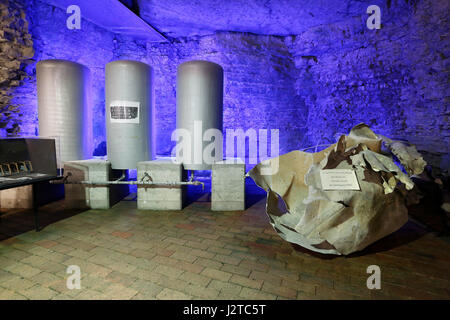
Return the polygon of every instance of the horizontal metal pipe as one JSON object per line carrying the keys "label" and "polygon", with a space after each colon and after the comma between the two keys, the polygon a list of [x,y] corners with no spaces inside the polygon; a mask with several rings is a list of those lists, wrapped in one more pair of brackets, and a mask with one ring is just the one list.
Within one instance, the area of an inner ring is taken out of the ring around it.
{"label": "horizontal metal pipe", "polygon": [[101,185],[112,184],[110,185],[118,184],[139,185],[163,185],[167,186],[174,185],[174,186],[181,185],[201,185],[202,183],[198,181],[192,181],[170,182],[152,182],[130,181],[72,181],[66,181],[65,184],[75,184],[96,185]]}
{"label": "horizontal metal pipe", "polygon": [[142,181],[122,181],[118,180],[114,181],[80,181],[54,180],[49,183],[56,184],[72,184],[95,185],[115,185],[119,184],[128,185],[136,185],[140,186],[151,185],[176,186],[183,185],[200,185],[204,186],[203,182],[197,181],[191,181],[169,182],[156,182],[150,181],[146,182]]}

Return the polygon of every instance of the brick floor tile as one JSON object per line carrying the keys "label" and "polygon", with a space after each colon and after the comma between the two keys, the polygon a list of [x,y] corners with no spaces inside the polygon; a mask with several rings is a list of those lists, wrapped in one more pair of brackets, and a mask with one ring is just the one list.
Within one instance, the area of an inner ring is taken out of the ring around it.
{"label": "brick floor tile", "polygon": [[116,237],[121,237],[119,238],[127,239],[133,236],[133,233],[129,232],[125,232],[119,231],[118,230],[111,233],[111,234]]}
{"label": "brick floor tile", "polygon": [[51,299],[52,300],[74,300],[75,298],[71,296],[64,294],[60,293],[58,294]]}
{"label": "brick floor tile", "polygon": [[206,250],[208,248],[208,244],[203,243],[196,241],[187,241],[186,244],[186,246],[196,249]]}
{"label": "brick floor tile", "polygon": [[36,275],[31,277],[30,280],[43,286],[47,287],[56,282],[60,281],[61,279],[61,277],[55,275],[44,271]]}
{"label": "brick floor tile", "polygon": [[270,267],[264,264],[249,260],[245,259],[241,261],[242,262],[238,265],[241,267],[253,270],[264,271],[268,271]]}
{"label": "brick floor tile", "polygon": [[277,296],[269,293],[265,293],[258,290],[253,289],[245,287],[241,290],[240,295],[241,299],[256,300],[274,300],[278,297]]}
{"label": "brick floor tile", "polygon": [[220,270],[227,272],[228,272],[246,277],[247,277],[250,275],[251,271],[252,270],[241,267],[225,263],[221,268]]}
{"label": "brick floor tile", "polygon": [[217,298],[217,299],[222,300],[239,300],[243,298],[238,295],[230,294],[228,294],[228,293],[220,292]]}
{"label": "brick floor tile", "polygon": [[182,273],[178,278],[187,282],[191,284],[194,284],[206,287],[211,280],[211,278],[209,277],[187,271],[186,271]]}
{"label": "brick floor tile", "polygon": [[105,294],[107,298],[115,300],[128,300],[133,298],[138,292],[137,290],[130,288],[127,287],[120,284],[112,284],[104,290],[103,294]]}
{"label": "brick floor tile", "polygon": [[18,294],[22,295],[29,299],[34,300],[48,300],[57,295],[59,293],[58,292],[40,285],[36,285],[32,287],[30,287],[30,288],[18,291]]}
{"label": "brick floor tile", "polygon": [[175,279],[164,276],[156,280],[157,281],[154,282],[163,287],[182,292],[184,292],[184,290],[189,284],[189,283],[183,280],[179,279]]}
{"label": "brick floor tile", "polygon": [[87,289],[83,289],[76,297],[77,300],[108,300],[111,298],[110,297],[102,292],[100,292],[95,290]]}
{"label": "brick floor tile", "polygon": [[233,265],[237,265],[243,260],[240,258],[238,258],[226,255],[218,254],[213,258],[213,259],[223,263],[225,263]]}
{"label": "brick floor tile", "polygon": [[260,280],[250,279],[250,278],[237,275],[233,275],[230,280],[230,282],[241,285],[242,286],[251,288],[255,289],[259,289],[262,287],[263,281],[264,280]]}
{"label": "brick floor tile", "polygon": [[[450,261],[449,244],[432,234],[427,234],[413,241],[378,252],[362,252],[358,256],[324,259],[303,250],[294,250],[292,246],[277,235],[264,214],[265,199],[245,211],[237,213],[225,212],[215,213],[210,211],[207,196],[180,211],[139,212],[132,201],[122,201],[109,210],[89,210],[46,226],[40,233],[32,231],[0,241],[0,299],[20,299],[35,298],[50,299],[150,299],[180,297],[191,299],[362,299],[448,299],[450,295],[450,276],[446,267]],[[370,290],[366,289],[367,265],[376,264],[382,268],[382,290]],[[78,265],[81,269],[81,290],[69,290],[66,285],[68,265]],[[401,232],[406,233],[419,228],[406,225]]]}
{"label": "brick floor tile", "polygon": [[224,264],[220,262],[215,260],[202,258],[199,258],[193,263],[202,266],[217,269],[223,268],[222,267],[223,265]]}
{"label": "brick floor tile", "polygon": [[0,288],[0,300],[28,300],[28,298],[22,295],[21,295],[14,291],[13,290],[3,289]]}
{"label": "brick floor tile", "polygon": [[349,300],[362,299],[364,298],[350,293],[338,290],[333,289],[326,286],[319,285],[317,286],[316,287],[316,295],[317,297],[322,299],[337,300]]}
{"label": "brick floor tile", "polygon": [[297,291],[299,291],[306,294],[315,295],[316,287],[316,285],[311,283],[299,281],[295,281],[283,279],[281,285],[281,286],[293,289]]}
{"label": "brick floor tile", "polygon": [[168,257],[175,253],[175,250],[169,250],[161,247],[158,247],[150,249],[151,252],[157,255],[162,256]]}
{"label": "brick floor tile", "polygon": [[156,297],[157,299],[162,300],[188,300],[192,297],[182,292],[166,288],[165,287]]}
{"label": "brick floor tile", "polygon": [[219,290],[212,288],[205,288],[205,287],[193,284],[190,284],[182,291],[191,296],[196,297],[203,299],[208,299],[208,300],[217,298],[219,294]]}
{"label": "brick floor tile", "polygon": [[107,275],[104,279],[111,282],[116,283],[118,283],[127,287],[130,287],[137,279],[138,278],[131,274],[122,273],[117,271],[113,271]]}
{"label": "brick floor tile", "polygon": [[181,260],[192,263],[193,262],[197,259],[197,256],[193,255],[189,253],[181,252],[175,252],[174,254],[170,256],[172,258]]}
{"label": "brick floor tile", "polygon": [[243,287],[240,285],[229,282],[226,282],[218,280],[213,280],[209,283],[208,288],[212,288],[218,290],[219,292],[231,295],[238,296],[241,291]]}
{"label": "brick floor tile", "polygon": [[144,299],[145,296],[146,300],[150,298],[155,299],[158,294],[164,289],[163,287],[157,284],[150,281],[142,280],[139,279],[137,280],[131,284],[130,288],[137,290],[142,296],[141,298]]}
{"label": "brick floor tile", "polygon": [[264,282],[261,291],[269,293],[286,298],[291,299],[296,299],[297,295],[297,290],[287,287],[278,285],[274,285],[269,282]]}
{"label": "brick floor tile", "polygon": [[8,266],[4,268],[4,270],[20,276],[25,278],[34,276],[43,271],[39,269],[20,262],[16,263]]}
{"label": "brick floor tile", "polygon": [[[217,251],[217,248],[223,248],[225,245],[225,243],[215,240],[209,239],[205,239],[201,242],[206,245],[207,245],[209,252],[210,250],[210,248],[215,248]],[[224,249],[225,250],[229,251],[230,250]]]}
{"label": "brick floor tile", "polygon": [[40,267],[49,262],[48,261],[46,258],[39,256],[35,255],[31,255],[21,260],[21,262],[29,265],[35,267]]}
{"label": "brick floor tile", "polygon": [[187,240],[182,239],[178,238],[170,237],[168,237],[161,241],[164,243],[174,244],[179,245],[183,245],[187,243]]}
{"label": "brick floor tile", "polygon": [[86,259],[94,255],[95,253],[83,250],[84,249],[78,249],[79,248],[66,252],[69,256],[81,258]]}
{"label": "brick floor tile", "polygon": [[51,247],[51,250],[57,252],[64,254],[66,254],[66,253],[74,250],[74,248],[63,244],[58,244],[56,245]]}
{"label": "brick floor tile", "polygon": [[282,280],[282,278],[277,275],[273,272],[272,273],[257,271],[253,270],[255,271],[252,271],[249,277],[250,279],[259,280],[263,280],[266,282],[270,282],[275,285],[280,285]]}
{"label": "brick floor tile", "polygon": [[300,280],[303,282],[315,284],[332,288],[334,287],[333,280],[332,280],[325,278],[319,277],[314,275],[310,275],[302,273],[300,273]]}
{"label": "brick floor tile", "polygon": [[27,289],[37,284],[35,283],[37,282],[32,281],[29,279],[25,278],[15,275],[14,276],[3,279],[0,283],[1,287],[12,290],[12,291],[23,290]]}
{"label": "brick floor tile", "polygon": [[215,279],[224,281],[228,281],[231,278],[232,274],[227,272],[221,271],[217,269],[209,268],[205,268],[201,273],[202,275]]}
{"label": "brick floor tile", "polygon": [[159,273],[165,276],[172,278],[178,278],[183,272],[182,270],[172,267],[164,265],[160,265],[154,269],[154,272]]}
{"label": "brick floor tile", "polygon": [[36,245],[41,246],[48,249],[53,247],[59,244],[58,243],[58,242],[50,240],[42,240],[35,242]]}
{"label": "brick floor tile", "polygon": [[216,254],[212,252],[204,251],[206,250],[195,249],[191,249],[191,251],[189,253],[194,256],[207,259],[212,259]]}
{"label": "brick floor tile", "polygon": [[89,288],[93,290],[101,292],[113,282],[115,282],[110,279],[100,277],[96,276],[88,275],[84,277],[83,277],[81,281],[81,287],[84,288]]}
{"label": "brick floor tile", "polygon": [[129,252],[130,255],[137,258],[143,258],[149,260],[150,260],[156,256],[156,253],[148,250],[138,249],[132,250],[134,251]]}
{"label": "brick floor tile", "polygon": [[138,268],[134,271],[133,271],[132,275],[138,278],[138,279],[156,282],[161,278],[166,276],[159,273],[155,273],[155,272],[143,269]]}

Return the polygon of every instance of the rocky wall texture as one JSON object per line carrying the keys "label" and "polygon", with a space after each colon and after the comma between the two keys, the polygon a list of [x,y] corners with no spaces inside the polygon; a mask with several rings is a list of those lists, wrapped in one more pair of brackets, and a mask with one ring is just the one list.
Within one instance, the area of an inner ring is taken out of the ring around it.
{"label": "rocky wall texture", "polygon": [[169,43],[151,44],[140,43],[127,38],[119,39],[116,54],[117,58],[141,60],[153,66],[154,76],[157,155],[169,155],[175,143],[170,140],[172,131],[176,128],[176,82],[177,66],[186,61],[198,59],[212,61],[222,66],[224,70],[224,133],[228,129],[241,129],[245,131],[249,129],[279,129],[280,152],[286,152],[301,146],[306,126],[305,117],[306,111],[301,108],[293,85],[295,67],[283,38],[271,36],[260,36],[238,33],[218,33],[211,36],[191,38],[180,38]]}
{"label": "rocky wall texture", "polygon": [[16,136],[21,134],[21,126],[24,116],[24,111],[21,105],[14,100],[15,95],[14,90],[29,80],[26,68],[33,61],[29,60],[34,56],[32,36],[28,33],[28,22],[22,6],[15,1],[1,0],[0,3],[0,137],[11,136]]}
{"label": "rocky wall texture", "polygon": [[93,132],[93,142],[89,147],[92,152],[105,140],[104,107],[104,68],[106,64],[114,59],[114,51],[115,45],[114,34],[82,18],[81,29],[69,30],[66,25],[68,15],[62,10],[39,0],[22,0],[20,3],[29,25],[29,33],[24,30],[20,33],[33,39],[34,55],[30,64],[23,71],[31,78],[15,89],[12,102],[21,106],[22,114],[21,135],[38,135],[38,123],[36,77],[36,63],[41,60],[50,59],[63,59],[80,63],[90,68],[92,79],[92,96],[91,107],[94,115]]}
{"label": "rocky wall texture", "polygon": [[[450,141],[449,112],[449,2],[445,0],[396,0],[380,2],[382,27],[378,30],[369,30],[366,26],[367,13],[355,9],[331,23],[320,23],[295,36],[273,36],[224,31],[210,35],[173,38],[164,43],[148,43],[109,32],[83,19],[81,30],[68,30],[65,26],[67,15],[64,11],[50,6],[39,0],[0,0],[3,3],[15,3],[2,8],[2,16],[15,17],[14,36],[2,35],[0,46],[24,43],[30,51],[30,33],[35,51],[31,65],[27,61],[32,52],[28,51],[4,65],[12,65],[22,75],[15,79],[17,71],[5,72],[11,80],[3,85],[2,90],[14,87],[12,98],[1,91],[2,106],[22,105],[14,119],[21,119],[22,134],[37,134],[37,106],[34,62],[44,59],[66,59],[81,63],[90,68],[93,76],[93,149],[96,155],[105,154],[104,83],[104,66],[114,59],[132,59],[150,64],[154,68],[156,150],[158,155],[169,155],[174,145],[170,138],[176,122],[176,69],[181,62],[196,59],[210,60],[221,65],[225,72],[224,105],[224,129],[280,129],[280,153],[316,145],[334,143],[339,135],[346,132],[357,123],[364,122],[371,126],[375,132],[397,139],[404,139],[414,143],[432,165],[447,167]],[[361,3],[353,1],[356,7],[360,9]],[[8,13],[17,6],[17,13]],[[7,121],[10,129],[14,121]],[[27,20],[29,25],[29,31],[25,28]]]}
{"label": "rocky wall texture", "polygon": [[292,38],[289,46],[298,71],[296,78],[296,91],[308,111],[307,120],[308,126],[307,137],[309,145],[334,143],[339,135],[346,132],[357,123],[364,122],[371,126],[375,132],[397,139],[405,139],[416,145],[429,162],[437,166],[449,167],[448,158],[450,142],[449,114],[450,88],[449,84],[450,44],[449,36],[450,26],[449,15],[450,3],[444,0],[432,1],[402,1],[398,0],[382,7],[382,27],[378,30],[368,30],[363,19],[349,19],[347,23],[318,26]]}

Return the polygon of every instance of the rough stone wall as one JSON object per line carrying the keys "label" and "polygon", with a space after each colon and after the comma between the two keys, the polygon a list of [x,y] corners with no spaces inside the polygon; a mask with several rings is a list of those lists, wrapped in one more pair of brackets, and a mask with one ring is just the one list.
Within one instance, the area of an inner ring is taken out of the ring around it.
{"label": "rough stone wall", "polygon": [[[151,64],[154,70],[155,106],[157,155],[169,155],[174,145],[169,136],[175,127],[176,93],[176,68],[182,62],[194,59],[204,59],[219,63],[225,70],[224,111],[224,129],[280,129],[280,153],[315,145],[333,143],[343,133],[359,122],[366,122],[377,132],[398,139],[405,139],[417,145],[430,163],[447,167],[450,141],[449,116],[449,2],[445,0],[395,0],[382,2],[382,29],[369,31],[366,26],[367,14],[351,15],[345,23],[317,26],[296,36],[280,37],[224,32],[201,37],[178,38],[166,43],[147,43],[111,33],[83,19],[81,30],[66,30],[67,13],[37,0],[0,0],[2,19],[0,75],[8,75],[8,81],[1,83],[0,96],[2,108],[19,105],[18,111],[6,121],[9,129],[15,121],[21,120],[22,135],[37,134],[37,105],[34,62],[50,58],[68,59],[84,64],[90,68],[93,76],[94,150],[105,140],[104,97],[104,66],[113,59],[133,59]],[[30,65],[28,58],[32,52],[23,11],[25,12],[36,53]],[[5,47],[18,49],[11,60],[5,60]],[[14,35],[3,25],[5,16],[12,21]],[[13,71],[4,72],[6,66],[13,66]],[[3,113],[0,124],[6,122]],[[105,152],[99,148],[98,156]]]}
{"label": "rough stone wall", "polygon": [[333,143],[340,134],[347,133],[350,128],[360,122],[365,122],[378,132],[394,138],[407,140],[417,145],[429,162],[435,165],[447,166],[450,141],[449,116],[449,43],[449,2],[445,0],[431,1],[406,1],[398,0],[382,6],[382,28],[378,30],[369,30],[365,24],[366,15],[343,24],[319,26],[288,40],[298,70],[296,89],[308,112],[308,130],[307,135],[310,146],[319,143]]}
{"label": "rough stone wall", "polygon": [[21,105],[14,101],[14,89],[22,85],[29,80],[26,71],[26,67],[31,61],[33,54],[33,43],[28,32],[28,23],[23,8],[15,1],[1,0],[0,3],[0,137],[21,135],[21,125],[24,115],[24,111]]}
{"label": "rough stone wall", "polygon": [[151,44],[140,43],[128,38],[119,38],[116,54],[117,58],[140,60],[153,66],[154,73],[157,155],[169,155],[175,144],[170,140],[172,131],[176,128],[176,82],[177,66],[186,61],[198,59],[207,60],[220,64],[224,70],[224,130],[231,129],[279,129],[280,153],[301,147],[306,125],[306,112],[298,102],[294,86],[295,67],[283,37],[261,36],[239,33],[218,33],[214,35],[191,38],[180,38],[169,43]]}
{"label": "rough stone wall", "polygon": [[[13,102],[22,105],[23,112],[22,121],[22,135],[38,135],[36,75],[36,62],[47,59],[63,59],[80,63],[90,68],[92,79],[92,108],[95,119],[93,125],[93,144],[90,149],[95,150],[101,142],[105,140],[104,107],[104,68],[107,63],[113,60],[115,47],[114,34],[87,21],[82,19],[80,30],[69,30],[66,26],[67,15],[65,11],[47,4],[39,0],[21,0],[21,5],[26,14],[26,18],[29,23],[29,31],[31,35],[35,52],[31,63],[25,70],[31,79],[14,90],[14,97]],[[22,33],[27,34],[26,29]]]}

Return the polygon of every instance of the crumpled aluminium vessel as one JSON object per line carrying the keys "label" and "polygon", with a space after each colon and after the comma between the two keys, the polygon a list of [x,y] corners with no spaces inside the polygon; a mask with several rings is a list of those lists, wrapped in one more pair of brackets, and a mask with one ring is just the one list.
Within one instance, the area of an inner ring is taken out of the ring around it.
{"label": "crumpled aluminium vessel", "polygon": [[[409,220],[404,198],[414,185],[410,178],[394,162],[392,156],[380,153],[383,142],[392,154],[399,155],[398,159],[409,174],[421,174],[426,164],[414,147],[376,135],[366,124],[359,124],[353,128],[347,136],[341,136],[337,143],[320,152],[310,153],[295,151],[261,162],[246,174],[252,178],[256,184],[267,191],[266,211],[275,230],[285,240],[302,246],[310,250],[326,254],[347,255],[363,249],[372,243],[394,232],[404,225]],[[324,169],[353,169],[356,175],[360,190],[323,190],[319,172]],[[271,169],[274,174],[267,174]]]}

